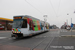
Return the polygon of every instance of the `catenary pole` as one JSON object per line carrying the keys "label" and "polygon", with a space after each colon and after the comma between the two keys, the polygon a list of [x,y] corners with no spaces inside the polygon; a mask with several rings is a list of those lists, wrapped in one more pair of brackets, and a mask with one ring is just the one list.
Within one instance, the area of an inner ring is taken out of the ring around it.
{"label": "catenary pole", "polygon": [[[71,28],[71,37],[72,35],[72,26]],[[71,19],[71,26],[72,24],[72,17]]]}

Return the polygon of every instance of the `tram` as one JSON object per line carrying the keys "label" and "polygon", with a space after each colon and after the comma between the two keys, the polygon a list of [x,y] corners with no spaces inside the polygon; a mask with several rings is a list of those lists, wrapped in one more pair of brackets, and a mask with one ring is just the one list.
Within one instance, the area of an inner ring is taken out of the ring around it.
{"label": "tram", "polygon": [[11,37],[16,38],[28,36],[33,36],[31,35],[37,34],[42,32],[49,31],[50,27],[49,29],[50,26],[49,23],[42,21],[41,21],[38,19],[28,15],[24,15],[22,16],[15,16],[13,17],[13,21],[12,32]]}

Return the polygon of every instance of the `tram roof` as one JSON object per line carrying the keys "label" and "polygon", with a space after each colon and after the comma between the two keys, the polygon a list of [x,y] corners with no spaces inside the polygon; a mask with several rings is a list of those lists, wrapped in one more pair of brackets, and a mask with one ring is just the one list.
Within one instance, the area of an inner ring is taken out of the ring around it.
{"label": "tram roof", "polygon": [[4,18],[0,17],[0,20],[12,21],[14,20],[12,19]]}
{"label": "tram roof", "polygon": [[[20,15],[21,17],[25,17],[37,20],[41,21],[40,20],[31,16],[27,15]],[[18,16],[13,16],[16,17],[20,17]]]}
{"label": "tram roof", "polygon": [[[41,21],[43,24],[45,21],[42,21],[41,20],[31,16],[27,15],[19,15],[17,16],[13,16],[16,17],[25,17],[37,20]],[[50,23],[46,22],[47,23],[49,24]]]}

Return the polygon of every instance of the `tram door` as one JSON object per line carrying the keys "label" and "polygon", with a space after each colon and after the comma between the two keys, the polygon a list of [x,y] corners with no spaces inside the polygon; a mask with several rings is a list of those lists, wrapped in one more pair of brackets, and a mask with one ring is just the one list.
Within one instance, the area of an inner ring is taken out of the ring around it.
{"label": "tram door", "polygon": [[31,19],[29,22],[29,30],[33,30],[33,23]]}
{"label": "tram door", "polygon": [[27,20],[28,19],[24,19],[22,23],[22,25],[21,32],[25,34],[29,33],[28,32]]}
{"label": "tram door", "polygon": [[31,19],[29,22],[29,27],[30,33],[33,33],[33,21]]}

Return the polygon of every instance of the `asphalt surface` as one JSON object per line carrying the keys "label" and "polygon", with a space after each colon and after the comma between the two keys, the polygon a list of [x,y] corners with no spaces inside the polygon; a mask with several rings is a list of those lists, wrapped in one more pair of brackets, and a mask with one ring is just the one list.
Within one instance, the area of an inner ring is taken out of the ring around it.
{"label": "asphalt surface", "polygon": [[[36,35],[28,37],[26,37],[19,39],[13,40],[11,37],[12,32],[10,31],[4,31],[6,32],[2,31],[0,33],[0,50],[75,50],[74,46],[75,48],[75,37],[73,36],[66,36],[71,34],[71,32],[63,29],[62,30],[58,29],[54,29],[52,30],[51,30],[48,32],[43,33]],[[74,32],[72,32],[72,35],[74,35]],[[64,35],[64,36],[63,37],[63,35]]]}

